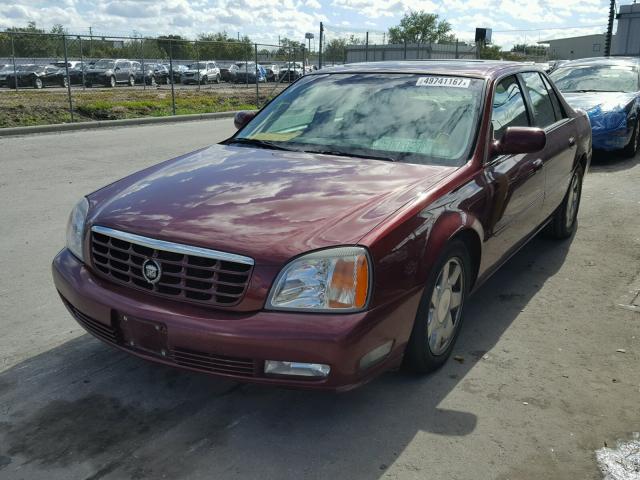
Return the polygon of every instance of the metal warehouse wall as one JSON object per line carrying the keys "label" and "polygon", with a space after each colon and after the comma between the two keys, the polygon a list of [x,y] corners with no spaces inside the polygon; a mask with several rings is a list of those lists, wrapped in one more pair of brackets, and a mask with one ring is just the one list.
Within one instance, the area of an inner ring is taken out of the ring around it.
{"label": "metal warehouse wall", "polygon": [[612,55],[623,55],[640,56],[640,4],[633,4],[631,5],[620,5],[619,12],[617,18],[618,23],[617,26],[616,39],[612,46]]}
{"label": "metal warehouse wall", "polygon": [[575,59],[604,56],[605,34],[596,34],[590,35],[566,38],[550,40],[543,40],[537,43],[549,44],[549,57],[552,59],[565,59],[570,60]]}
{"label": "metal warehouse wall", "polygon": [[460,42],[440,44],[433,43],[417,44],[408,44],[362,45],[346,46],[346,63],[373,61],[398,60],[435,59],[451,59],[456,58],[469,59],[473,59],[477,58],[476,46]]}

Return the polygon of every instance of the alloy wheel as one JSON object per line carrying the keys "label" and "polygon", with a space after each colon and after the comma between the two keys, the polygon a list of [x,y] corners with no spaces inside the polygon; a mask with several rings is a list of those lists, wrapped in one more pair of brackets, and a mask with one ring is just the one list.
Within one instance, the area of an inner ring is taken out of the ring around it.
{"label": "alloy wheel", "polygon": [[568,195],[565,221],[565,225],[568,230],[570,230],[574,223],[577,215],[577,211],[580,197],[580,185],[579,176],[577,172],[575,172],[572,178],[570,187]]}
{"label": "alloy wheel", "polygon": [[441,355],[446,351],[454,337],[460,323],[464,293],[464,274],[461,259],[452,256],[444,265],[438,275],[430,300],[427,323],[428,348],[433,355]]}

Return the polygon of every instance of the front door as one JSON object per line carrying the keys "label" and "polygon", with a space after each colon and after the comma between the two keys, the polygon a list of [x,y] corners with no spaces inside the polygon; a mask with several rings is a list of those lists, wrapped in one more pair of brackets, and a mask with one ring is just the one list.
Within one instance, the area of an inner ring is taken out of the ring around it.
{"label": "front door", "polygon": [[[484,267],[489,267],[497,262],[514,248],[526,237],[537,228],[542,221],[542,207],[544,199],[545,184],[543,151],[534,153],[501,155],[489,159],[484,169],[484,179],[489,191],[487,210],[489,212],[485,227],[485,253],[483,257]],[[519,79],[514,75],[500,81],[496,86],[492,108],[492,123],[494,140],[499,140],[509,126],[531,126],[531,121]]]}

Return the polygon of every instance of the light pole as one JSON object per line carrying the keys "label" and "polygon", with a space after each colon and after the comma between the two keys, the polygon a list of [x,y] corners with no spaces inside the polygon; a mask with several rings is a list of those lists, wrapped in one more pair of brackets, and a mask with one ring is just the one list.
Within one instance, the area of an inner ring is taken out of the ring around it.
{"label": "light pole", "polygon": [[[309,32],[308,31],[305,35],[305,39],[309,40],[308,41],[308,49],[309,55],[310,57],[311,47],[311,40],[314,39],[314,34]],[[304,59],[304,65],[306,68],[307,61],[306,63],[306,59]]]}

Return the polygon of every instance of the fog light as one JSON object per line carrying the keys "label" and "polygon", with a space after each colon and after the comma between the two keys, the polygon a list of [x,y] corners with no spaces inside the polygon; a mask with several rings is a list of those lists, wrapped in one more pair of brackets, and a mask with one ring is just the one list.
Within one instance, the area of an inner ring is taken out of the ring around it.
{"label": "fog light", "polygon": [[392,339],[372,350],[363,356],[360,361],[360,369],[363,370],[376,363],[381,360],[390,353],[393,343]]}
{"label": "fog light", "polygon": [[327,377],[330,371],[330,366],[323,364],[309,363],[281,361],[266,360],[264,370],[265,374],[286,375],[310,377]]}

